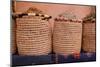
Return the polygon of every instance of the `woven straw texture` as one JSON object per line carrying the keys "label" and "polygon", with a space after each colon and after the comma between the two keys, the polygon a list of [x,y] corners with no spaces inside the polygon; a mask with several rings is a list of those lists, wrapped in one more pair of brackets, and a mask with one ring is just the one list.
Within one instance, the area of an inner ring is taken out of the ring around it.
{"label": "woven straw texture", "polygon": [[95,27],[96,29],[95,24],[95,22],[89,21],[85,21],[83,24],[83,38],[82,49],[87,52],[95,52],[96,48],[96,33],[95,35],[96,32]]}
{"label": "woven straw texture", "polygon": [[12,29],[11,27],[12,31],[11,29],[12,33],[12,37],[11,42],[12,42],[11,45],[11,52],[13,55],[16,51],[16,28],[15,21],[16,20],[12,19]]}
{"label": "woven straw texture", "polygon": [[55,21],[54,25],[53,40],[53,48],[55,53],[57,54],[66,55],[76,53],[80,53],[81,47],[81,43],[82,29],[82,23],[69,21],[61,21],[57,20],[59,21]]}
{"label": "woven straw texture", "polygon": [[46,55],[51,52],[51,33],[48,22],[47,20],[41,20],[41,17],[37,16],[24,16],[21,18],[17,18],[17,31],[16,32],[17,36],[16,34],[17,41],[18,51],[19,55],[31,55],[35,56],[42,55]]}

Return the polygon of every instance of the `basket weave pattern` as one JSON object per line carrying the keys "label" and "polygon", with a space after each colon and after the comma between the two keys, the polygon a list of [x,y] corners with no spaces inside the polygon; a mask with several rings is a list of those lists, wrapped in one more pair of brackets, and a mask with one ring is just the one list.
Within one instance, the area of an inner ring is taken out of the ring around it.
{"label": "basket weave pattern", "polygon": [[48,25],[48,21],[44,20],[41,20],[41,17],[31,16],[25,16],[21,18],[17,18],[17,31],[16,32],[17,36],[16,34],[17,41],[18,51],[19,55],[35,55],[33,56],[42,55],[46,55],[51,52],[51,33],[50,29]]}
{"label": "basket weave pattern", "polygon": [[82,23],[77,22],[65,21],[55,21],[54,26],[53,41],[53,48],[55,53],[58,54],[66,55],[76,53],[80,53],[81,47],[81,40],[82,36],[81,38],[82,34]]}
{"label": "basket weave pattern", "polygon": [[83,24],[83,50],[87,52],[95,52],[96,48],[96,33],[95,35],[96,32],[95,28],[96,30],[95,23],[94,21],[93,23],[90,21],[85,21]]}
{"label": "basket weave pattern", "polygon": [[14,21],[16,20],[12,19],[12,23],[13,21],[12,26],[12,31],[11,29],[12,33],[12,36],[11,43],[12,41],[11,46],[11,52],[13,55],[16,51],[16,26]]}

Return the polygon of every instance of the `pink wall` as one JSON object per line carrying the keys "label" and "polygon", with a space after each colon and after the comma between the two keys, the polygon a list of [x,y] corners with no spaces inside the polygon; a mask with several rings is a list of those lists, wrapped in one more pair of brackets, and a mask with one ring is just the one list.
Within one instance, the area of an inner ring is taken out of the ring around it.
{"label": "pink wall", "polygon": [[[41,10],[45,13],[52,16],[54,18],[59,14],[66,11],[68,12],[72,12],[73,14],[77,15],[77,16],[79,19],[84,17],[90,13],[91,11],[91,6],[87,6],[75,5],[71,5],[57,4],[51,4],[41,3],[27,2],[17,2],[16,6],[17,4],[16,8],[18,13],[19,12],[23,12],[27,10],[28,8],[33,6]],[[53,20],[51,20],[49,21],[53,22]]]}

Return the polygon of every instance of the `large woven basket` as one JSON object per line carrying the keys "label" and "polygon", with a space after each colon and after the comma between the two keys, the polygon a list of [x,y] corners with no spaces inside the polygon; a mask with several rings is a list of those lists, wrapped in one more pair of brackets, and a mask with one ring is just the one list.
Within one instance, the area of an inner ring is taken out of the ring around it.
{"label": "large woven basket", "polygon": [[59,18],[57,19],[56,17],[54,24],[53,40],[53,49],[54,53],[62,55],[67,55],[75,53],[80,53],[81,47],[81,40],[82,36],[81,38],[82,34],[82,22],[78,20],[70,19],[66,18],[68,19],[64,18]]}
{"label": "large woven basket", "polygon": [[11,30],[12,28],[11,33],[12,37],[11,35],[12,38],[11,39],[11,52],[13,55],[16,51],[16,26],[15,21],[16,20],[12,19],[12,26]]}
{"label": "large woven basket", "polygon": [[47,20],[42,20],[41,17],[37,16],[24,16],[21,18],[17,18],[16,22],[17,20],[17,26],[16,35],[17,43],[18,51],[19,55],[31,55],[35,56],[40,55],[46,55],[50,53],[51,51],[51,32],[49,27],[48,22]]}
{"label": "large woven basket", "polygon": [[[16,35],[17,43],[18,51],[19,55],[31,55],[35,56],[40,55],[46,55],[50,53],[51,51],[51,31],[49,27],[48,18],[51,18],[47,15],[46,15],[41,11],[34,7],[30,7],[26,12],[23,12],[25,13],[18,16],[21,18],[17,18],[17,26]],[[26,16],[23,16],[24,15]]]}
{"label": "large woven basket", "polygon": [[83,23],[83,36],[82,49],[86,52],[95,52],[96,50],[96,24],[95,20],[85,20]]}

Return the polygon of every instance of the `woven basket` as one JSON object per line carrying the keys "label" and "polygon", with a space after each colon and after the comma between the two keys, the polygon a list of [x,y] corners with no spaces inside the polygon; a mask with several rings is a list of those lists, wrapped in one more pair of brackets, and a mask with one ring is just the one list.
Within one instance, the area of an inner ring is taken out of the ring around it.
{"label": "woven basket", "polygon": [[11,52],[13,55],[16,51],[16,28],[15,21],[16,20],[12,19],[12,29],[11,27],[12,31],[11,29],[12,34],[11,45]]}
{"label": "woven basket", "polygon": [[17,43],[18,51],[19,55],[31,55],[35,56],[42,55],[46,55],[50,53],[51,51],[51,32],[49,27],[48,22],[47,20],[42,20],[41,17],[37,16],[24,16],[21,18],[17,18],[17,28],[16,35]]}
{"label": "woven basket", "polygon": [[82,23],[67,21],[58,21],[60,20],[56,21],[55,20],[54,27],[53,42],[53,48],[55,53],[58,54],[66,55],[76,53],[80,53],[81,47],[81,43],[82,29]]}
{"label": "woven basket", "polygon": [[86,52],[95,52],[96,50],[96,29],[95,25],[96,27],[95,23],[96,25],[95,21],[90,21],[92,20],[88,21],[84,21],[83,26],[83,38],[82,49]]}
{"label": "woven basket", "polygon": [[53,38],[53,49],[54,53],[62,55],[67,55],[76,53],[80,53],[81,47],[81,40],[82,36],[81,38],[82,34],[82,25],[81,21],[75,20],[72,19],[72,20],[62,18],[58,18],[57,20],[57,17],[54,23],[54,27]]}

